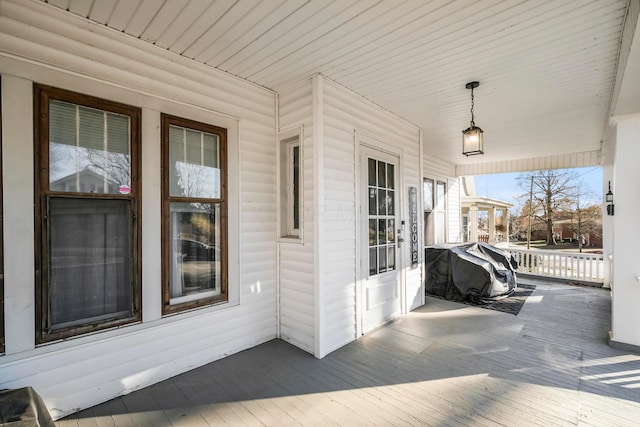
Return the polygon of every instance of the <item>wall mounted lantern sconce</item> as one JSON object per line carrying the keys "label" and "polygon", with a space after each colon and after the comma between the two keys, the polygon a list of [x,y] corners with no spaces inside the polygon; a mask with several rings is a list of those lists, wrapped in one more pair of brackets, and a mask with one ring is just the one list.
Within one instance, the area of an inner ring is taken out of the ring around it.
{"label": "wall mounted lantern sconce", "polygon": [[614,211],[613,194],[611,188],[611,183],[609,180],[608,185],[608,191],[605,196],[605,200],[607,205],[606,208],[608,216],[609,215],[614,215]]}
{"label": "wall mounted lantern sconce", "polygon": [[471,90],[471,118],[470,127],[463,131],[463,154],[467,156],[483,154],[483,148],[484,144],[483,137],[483,130],[475,125],[474,118],[474,94],[473,90],[479,86],[479,81],[474,81],[466,84],[466,88]]}

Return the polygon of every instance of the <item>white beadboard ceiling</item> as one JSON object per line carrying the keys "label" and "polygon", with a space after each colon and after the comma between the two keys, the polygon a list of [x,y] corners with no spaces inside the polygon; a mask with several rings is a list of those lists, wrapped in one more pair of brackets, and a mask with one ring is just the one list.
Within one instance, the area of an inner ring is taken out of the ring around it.
{"label": "white beadboard ceiling", "polygon": [[[262,0],[43,0],[52,5],[176,53],[277,91],[320,73],[423,128],[425,151],[458,165],[492,162],[599,150],[608,122],[616,75],[622,30],[628,7],[628,0]],[[461,131],[470,124],[470,92],[464,84],[475,79],[481,83],[475,91],[475,122],[485,130],[485,155],[466,158],[461,153]]]}

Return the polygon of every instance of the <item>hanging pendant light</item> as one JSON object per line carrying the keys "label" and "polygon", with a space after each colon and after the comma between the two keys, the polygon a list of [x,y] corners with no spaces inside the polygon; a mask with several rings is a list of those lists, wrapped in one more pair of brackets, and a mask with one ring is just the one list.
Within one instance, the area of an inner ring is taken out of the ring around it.
{"label": "hanging pendant light", "polygon": [[483,137],[483,130],[475,125],[474,120],[474,95],[473,90],[479,86],[479,81],[474,81],[466,84],[466,88],[471,90],[471,118],[470,127],[463,131],[463,154],[467,156],[483,154],[483,148],[484,144]]}

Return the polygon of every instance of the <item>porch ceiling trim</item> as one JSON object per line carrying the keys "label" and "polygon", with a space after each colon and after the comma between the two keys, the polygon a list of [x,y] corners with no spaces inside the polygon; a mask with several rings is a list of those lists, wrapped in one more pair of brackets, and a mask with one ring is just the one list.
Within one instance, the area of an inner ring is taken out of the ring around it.
{"label": "porch ceiling trim", "polygon": [[472,164],[462,165],[456,165],[455,171],[457,176],[464,176],[518,172],[522,172],[542,170],[570,168],[597,166],[601,164],[601,155],[600,151],[589,151],[585,152],[520,159]]}

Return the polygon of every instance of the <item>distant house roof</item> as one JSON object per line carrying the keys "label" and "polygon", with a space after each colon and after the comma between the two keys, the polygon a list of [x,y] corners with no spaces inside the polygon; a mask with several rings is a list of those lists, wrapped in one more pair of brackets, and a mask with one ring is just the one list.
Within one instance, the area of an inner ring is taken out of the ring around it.
{"label": "distant house roof", "polygon": [[[58,188],[58,189],[63,188],[67,185],[73,185],[78,182],[83,185],[92,184],[105,184],[105,176],[92,170],[88,167],[87,167],[79,171],[75,172],[51,182],[50,185],[51,189]],[[106,184],[109,190],[108,192],[115,192],[118,186],[119,185],[111,180],[107,179]]]}
{"label": "distant house roof", "polygon": [[468,208],[471,206],[476,206],[481,209],[491,209],[489,208],[507,209],[514,206],[513,204],[497,199],[490,198],[485,196],[480,196],[476,194],[475,178],[472,176],[462,176],[461,179],[462,183],[461,204],[462,208]]}

